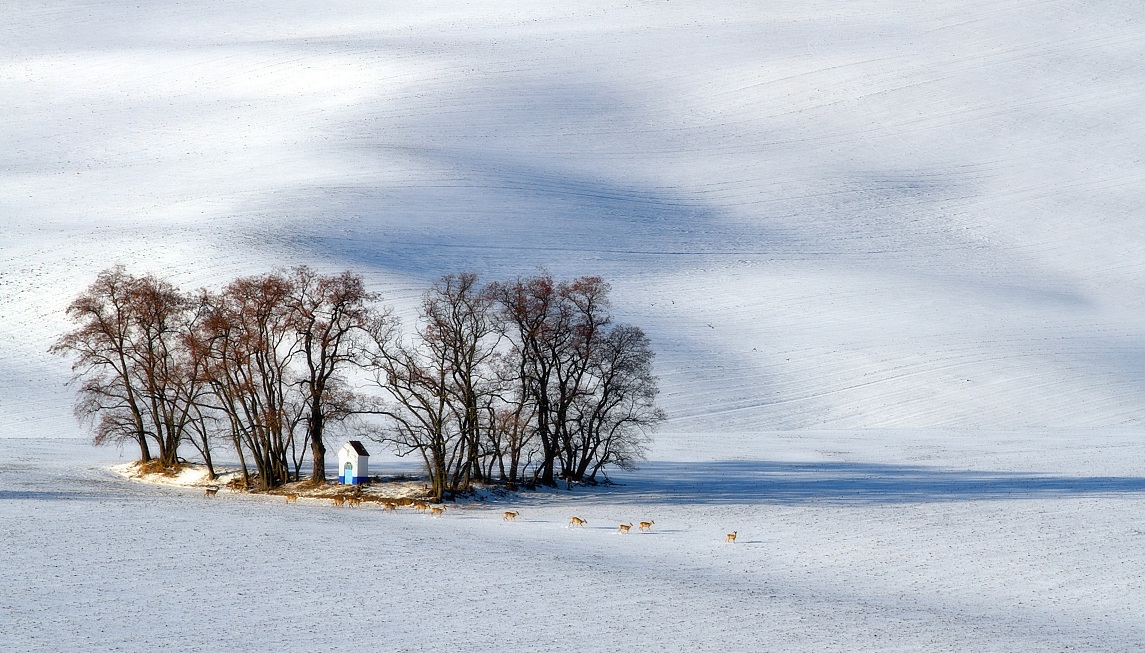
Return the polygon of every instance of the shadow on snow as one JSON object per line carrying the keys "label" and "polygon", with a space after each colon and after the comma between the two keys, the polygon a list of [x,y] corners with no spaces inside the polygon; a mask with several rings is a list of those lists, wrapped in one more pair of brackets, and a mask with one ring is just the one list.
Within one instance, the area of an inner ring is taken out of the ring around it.
{"label": "shadow on snow", "polygon": [[614,484],[601,488],[600,493],[620,500],[656,498],[668,502],[686,504],[729,504],[749,502],[791,504],[814,502],[843,504],[902,503],[984,500],[1029,499],[1145,493],[1145,477],[1094,477],[946,469],[917,466],[839,462],[794,463],[763,461],[719,461],[715,462],[651,462],[644,464],[638,472],[613,475]]}

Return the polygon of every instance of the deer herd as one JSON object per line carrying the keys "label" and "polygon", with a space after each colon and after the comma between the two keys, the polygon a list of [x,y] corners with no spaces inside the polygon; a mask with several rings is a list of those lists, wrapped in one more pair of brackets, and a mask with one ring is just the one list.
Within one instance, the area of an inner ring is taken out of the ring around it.
{"label": "deer herd", "polygon": [[[376,499],[381,505],[383,511],[397,512],[399,503],[406,503],[412,506],[415,512],[422,513],[428,512],[432,517],[441,517],[446,511],[445,506],[433,506],[423,501],[417,500],[411,501],[407,499],[403,501],[387,498]],[[360,507],[363,500],[361,489],[356,487],[352,494],[339,494],[331,497],[332,505],[336,507],[350,506],[356,508]],[[577,516],[572,516],[568,523],[568,528],[582,528],[588,524],[587,520]],[[637,528],[641,532],[651,532],[655,520],[640,521]],[[514,522],[520,515],[520,511],[503,511],[503,521]],[[617,533],[627,535],[634,524],[631,522],[619,524]],[[214,498],[219,490],[219,486],[207,486],[204,495],[208,498]],[[297,503],[299,497],[298,493],[284,493],[286,503]],[[734,531],[725,535],[725,543],[735,543],[739,531]]]}

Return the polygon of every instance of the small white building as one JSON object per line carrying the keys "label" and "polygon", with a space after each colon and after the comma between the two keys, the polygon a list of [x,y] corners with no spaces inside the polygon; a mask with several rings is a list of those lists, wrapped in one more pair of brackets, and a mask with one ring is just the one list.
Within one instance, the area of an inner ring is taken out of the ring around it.
{"label": "small white building", "polygon": [[352,485],[362,484],[368,482],[368,453],[360,441],[351,440],[344,444],[338,453],[339,475],[339,482],[343,484]]}

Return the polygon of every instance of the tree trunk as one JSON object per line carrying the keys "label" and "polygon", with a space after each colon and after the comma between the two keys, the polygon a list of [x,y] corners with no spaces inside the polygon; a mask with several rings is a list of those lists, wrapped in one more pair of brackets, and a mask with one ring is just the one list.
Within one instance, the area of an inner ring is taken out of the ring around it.
{"label": "tree trunk", "polygon": [[176,466],[178,463],[178,451],[177,446],[167,446],[170,440],[160,440],[165,444],[159,448],[161,448],[161,461],[164,467],[170,468]]}
{"label": "tree trunk", "polygon": [[140,462],[150,462],[152,458],[145,436],[138,438],[138,442],[140,446],[141,452]]}
{"label": "tree trunk", "polygon": [[316,483],[326,483],[326,465],[325,460],[326,448],[324,444],[324,416],[322,411],[321,402],[316,399],[312,403],[310,416],[308,420],[308,435],[311,445],[313,467],[311,476],[311,480]]}
{"label": "tree trunk", "polygon": [[208,471],[208,480],[213,481],[217,480],[217,474],[213,465],[212,458],[210,454],[210,450],[206,449],[203,455],[204,461]]}
{"label": "tree trunk", "polygon": [[243,482],[244,489],[250,487],[250,476],[248,467],[244,453],[242,443],[239,436],[236,432],[232,431],[232,438],[235,449],[239,459]]}

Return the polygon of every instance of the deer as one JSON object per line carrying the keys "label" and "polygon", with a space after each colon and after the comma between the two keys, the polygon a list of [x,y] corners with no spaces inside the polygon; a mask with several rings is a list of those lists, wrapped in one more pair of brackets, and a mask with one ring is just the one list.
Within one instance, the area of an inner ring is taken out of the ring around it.
{"label": "deer", "polygon": [[394,501],[390,500],[385,500],[381,502],[383,503],[382,509],[385,511],[397,511],[397,505]]}
{"label": "deer", "polygon": [[286,503],[297,503],[298,497],[299,495],[295,493],[287,493],[285,496]]}
{"label": "deer", "polygon": [[644,521],[640,522],[639,527],[639,531],[650,532],[652,525],[656,522],[649,520],[651,521]]}
{"label": "deer", "polygon": [[217,494],[220,488],[217,486],[205,487],[205,497],[210,498],[214,498]]}
{"label": "deer", "polygon": [[444,507],[433,506],[428,509],[433,517],[441,517],[444,512],[445,512],[446,508]]}
{"label": "deer", "polygon": [[503,513],[503,521],[512,521],[516,519],[519,515],[519,511],[507,511]]}
{"label": "deer", "polygon": [[588,523],[588,521],[575,516],[572,516],[569,521],[569,527],[582,527]]}
{"label": "deer", "polygon": [[333,497],[332,502],[334,507],[340,507],[344,506],[346,501],[346,496],[338,495]]}
{"label": "deer", "polygon": [[359,508],[362,502],[362,497],[355,495],[347,499],[347,502],[350,507]]}
{"label": "deer", "polygon": [[416,501],[412,504],[416,512],[425,512],[429,506],[424,502],[420,501]]}
{"label": "deer", "polygon": [[725,537],[725,543],[735,543],[738,531],[734,531],[736,532],[728,533]]}
{"label": "deer", "polygon": [[620,524],[618,528],[618,533],[628,534],[633,523],[629,523],[627,524]]}

